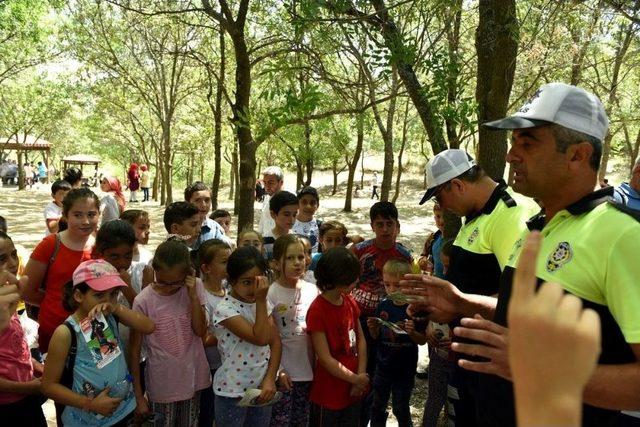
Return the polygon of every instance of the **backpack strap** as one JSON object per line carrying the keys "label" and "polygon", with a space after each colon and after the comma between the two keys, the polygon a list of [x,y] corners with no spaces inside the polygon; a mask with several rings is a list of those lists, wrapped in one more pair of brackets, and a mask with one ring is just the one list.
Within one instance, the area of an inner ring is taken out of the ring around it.
{"label": "backpack strap", "polygon": [[64,366],[60,381],[60,384],[72,390],[73,382],[73,374],[77,352],[77,341],[76,332],[72,324],[67,320],[62,324],[64,324],[68,329],[71,335],[71,342],[66,360]]}
{"label": "backpack strap", "polygon": [[61,239],[59,233],[55,233],[55,240],[54,249],[48,263],[47,263],[44,275],[40,285],[40,290],[45,291],[45,284],[48,273],[51,265],[54,263],[60,249]]}

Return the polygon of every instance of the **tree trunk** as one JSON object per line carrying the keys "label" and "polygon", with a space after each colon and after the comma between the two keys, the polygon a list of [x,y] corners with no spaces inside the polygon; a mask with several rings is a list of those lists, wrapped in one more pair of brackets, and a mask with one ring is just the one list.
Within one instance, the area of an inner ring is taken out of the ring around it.
{"label": "tree trunk", "polygon": [[220,59],[219,78],[217,78],[214,119],[214,170],[212,182],[212,210],[218,209],[218,195],[220,186],[221,170],[221,164],[222,152],[221,154],[222,140],[221,134],[222,126],[222,101],[224,86],[223,79],[226,69],[225,43],[224,30],[220,26],[219,33],[219,47]]}
{"label": "tree trunk", "polygon": [[20,150],[17,150],[17,154],[18,176],[18,189],[23,191],[26,187],[25,181],[24,166],[23,168],[24,162],[23,158],[24,152]]}
{"label": "tree trunk", "polygon": [[302,162],[301,160],[295,152],[294,154],[294,158],[296,165],[296,193],[300,190],[304,180],[304,172]]}
{"label": "tree trunk", "polygon": [[[484,0],[479,2],[479,23],[476,31],[477,73],[476,100],[478,104],[478,124],[501,118],[506,116],[515,70],[519,32],[515,4],[515,0]],[[479,145],[478,162],[493,179],[503,179],[507,147],[507,132],[490,130],[479,125]]]}
{"label": "tree trunk", "polygon": [[[235,200],[235,186],[237,171],[237,148],[234,148],[231,158],[230,167],[230,186],[228,200]],[[234,209],[236,208],[234,205]]]}
{"label": "tree trunk", "polygon": [[384,0],[369,0],[375,9],[379,21],[375,21],[379,27],[387,48],[391,53],[391,58],[395,63],[399,75],[416,109],[426,131],[434,153],[439,153],[447,148],[442,129],[442,125],[436,113],[436,109],[428,97],[428,92],[420,83],[410,61],[413,56],[406,45],[402,33],[390,16]]}
{"label": "tree trunk", "polygon": [[365,153],[363,149],[361,160],[361,175],[360,186],[362,191],[364,188],[364,178],[365,174],[364,161]]}
{"label": "tree trunk", "polygon": [[309,122],[305,122],[304,126],[305,142],[305,160],[306,178],[304,181],[304,186],[310,186],[311,184],[314,165],[313,162],[313,154],[311,146],[311,127]]}
{"label": "tree trunk", "polygon": [[163,122],[162,140],[164,147],[165,172],[163,177],[164,187],[166,190],[166,196],[164,204],[168,205],[173,202],[172,187],[172,164],[173,160],[171,146],[171,119],[169,118]]}
{"label": "tree trunk", "polygon": [[[347,160],[348,164],[348,172],[347,187],[345,199],[344,212],[352,212],[352,202],[353,188],[358,161],[361,157],[364,138],[364,114],[362,113],[356,116],[356,124],[357,138],[356,147],[351,161]],[[363,192],[362,185],[361,183],[361,192]]]}
{"label": "tree trunk", "polygon": [[339,175],[338,166],[338,161],[339,160],[335,159],[332,161],[332,165],[333,185],[331,195],[331,196],[335,196],[337,192],[338,180],[338,173]]}
{"label": "tree trunk", "polygon": [[394,154],[393,150],[394,136],[394,121],[396,108],[398,85],[398,78],[396,70],[392,70],[391,83],[391,98],[388,105],[386,129],[383,133],[384,143],[384,167],[381,185],[380,201],[388,201],[389,199],[393,178],[394,164]]}
{"label": "tree trunk", "polygon": [[[458,85],[458,80],[460,72],[459,44],[460,40],[460,29],[462,10],[462,0],[456,0],[451,2],[450,10],[454,16],[450,16],[446,23],[446,28],[448,44],[449,70],[447,81],[447,103],[450,108],[455,108],[455,104],[457,103],[459,90]],[[460,142],[456,127],[458,123],[450,117],[446,116],[445,123],[447,138],[450,148],[459,148]],[[394,202],[396,197],[394,195]]]}
{"label": "tree trunk", "polygon": [[[619,85],[620,68],[631,42],[633,33],[633,23],[628,23],[625,28],[621,28],[620,33],[620,37],[616,51],[616,55],[614,61],[607,105],[606,110],[608,116],[611,117],[611,113],[616,102],[617,98],[617,92]],[[605,177],[611,150],[611,141],[613,136],[611,129],[603,142],[603,146],[602,157],[598,177],[601,182]]]}
{"label": "tree trunk", "polygon": [[577,27],[574,27],[569,30],[573,42],[576,45],[580,44],[580,48],[573,54],[570,80],[570,84],[577,86],[581,81],[582,73],[584,66],[584,59],[587,53],[589,47],[592,41],[593,33],[596,28],[603,9],[601,4],[599,4],[595,8],[594,6],[590,24],[587,27],[585,37],[581,40],[580,36],[583,23],[577,24]]}
{"label": "tree trunk", "polygon": [[400,185],[403,168],[402,158],[406,143],[407,137],[408,119],[409,107],[408,101],[405,105],[404,119],[403,124],[402,136],[401,147],[398,156],[398,166],[396,179],[394,195],[391,202],[395,204],[399,196],[400,192]]}

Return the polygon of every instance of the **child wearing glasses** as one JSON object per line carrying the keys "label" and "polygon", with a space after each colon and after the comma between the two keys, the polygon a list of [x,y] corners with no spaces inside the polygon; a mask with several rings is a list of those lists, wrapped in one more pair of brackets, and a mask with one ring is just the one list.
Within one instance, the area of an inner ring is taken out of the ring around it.
{"label": "child wearing glasses", "polygon": [[[143,336],[135,332],[131,337],[132,371],[136,401],[136,415],[144,417],[153,412],[155,426],[198,426],[200,392],[211,385],[210,371],[202,341],[208,330],[204,307],[206,299],[202,282],[195,277],[188,248],[182,240],[168,240],[157,247],[152,263],[155,274],[155,281],[141,291],[134,300],[133,309],[141,312],[152,319],[157,326],[153,334]],[[147,396],[143,392],[139,365],[140,351],[143,344],[147,352],[147,362],[144,374]]]}

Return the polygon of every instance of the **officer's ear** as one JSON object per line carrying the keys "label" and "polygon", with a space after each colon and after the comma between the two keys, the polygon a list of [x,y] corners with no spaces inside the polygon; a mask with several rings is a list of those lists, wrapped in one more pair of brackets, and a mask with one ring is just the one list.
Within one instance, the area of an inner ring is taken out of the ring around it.
{"label": "officer's ear", "polygon": [[450,181],[450,187],[451,185],[450,191],[454,191],[459,194],[464,192],[466,188],[466,184],[463,180],[456,178],[455,178]]}
{"label": "officer's ear", "polygon": [[588,142],[584,141],[579,143],[570,145],[567,149],[567,157],[569,161],[569,169],[576,169],[583,168],[586,163],[587,167],[590,163],[594,150],[593,146]]}

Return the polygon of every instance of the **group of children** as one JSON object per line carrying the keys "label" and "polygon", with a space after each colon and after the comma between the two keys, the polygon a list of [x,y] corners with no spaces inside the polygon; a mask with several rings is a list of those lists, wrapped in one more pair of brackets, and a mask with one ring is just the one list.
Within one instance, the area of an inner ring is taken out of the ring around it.
{"label": "group of children", "polygon": [[401,426],[412,426],[409,404],[418,358],[418,346],[427,342],[429,333],[425,319],[410,318],[397,287],[403,275],[418,270],[409,250],[395,241],[399,232],[398,210],[390,202],[377,202],[370,209],[370,221],[375,237],[368,240],[348,235],[346,227],[338,221],[319,221],[314,217],[319,205],[318,191],[308,186],[296,195],[282,190],[269,199],[269,209],[276,226],[265,237],[253,230],[243,230],[233,242],[229,237],[231,215],[222,209],[209,214],[210,190],[202,183],[194,183],[185,192],[185,201],[167,205],[163,219],[169,237],[152,252],[147,249],[150,226],[149,214],[142,210],[124,210],[119,218],[100,225],[100,199],[88,188],[71,189],[54,183],[52,203],[61,208],[62,231],[47,217],[48,236],[36,247],[26,266],[19,263],[14,245],[6,232],[0,233],[0,269],[22,280],[21,295],[28,304],[39,305],[39,350],[47,355],[41,379],[37,373],[40,365],[27,354],[17,313],[0,335],[0,417],[24,421],[25,410],[34,417],[32,425],[45,425],[41,409],[42,395],[55,401],[59,423],[66,425],[118,426],[150,422],[158,426],[302,426],[367,425],[384,426],[390,397],[394,414]]}

